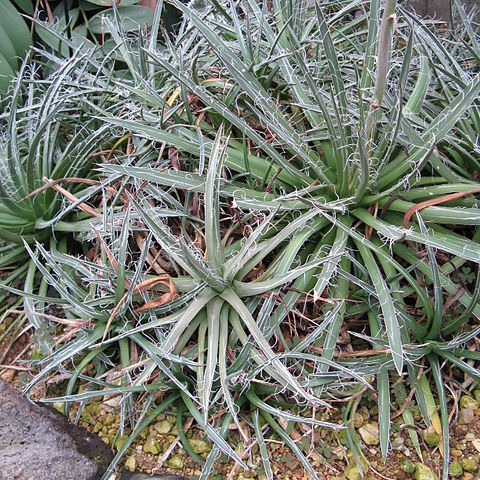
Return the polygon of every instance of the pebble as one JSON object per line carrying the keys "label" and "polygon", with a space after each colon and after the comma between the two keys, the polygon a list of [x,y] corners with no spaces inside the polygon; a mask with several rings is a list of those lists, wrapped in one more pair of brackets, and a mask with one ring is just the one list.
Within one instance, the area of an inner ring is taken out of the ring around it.
{"label": "pebble", "polygon": [[172,427],[172,425],[169,421],[165,420],[164,420],[154,425],[156,426],[154,426],[155,431],[161,434],[168,434],[170,431]]}
{"label": "pebble", "polygon": [[422,416],[421,413],[418,408],[412,408],[412,414],[415,421],[417,421],[417,422],[422,420]]}
{"label": "pebble", "polygon": [[429,447],[434,447],[438,446],[440,439],[439,435],[436,432],[433,426],[431,426],[424,430],[423,435],[424,439],[426,443]]}
{"label": "pebble", "polygon": [[465,395],[461,397],[460,402],[460,408],[469,408],[473,410],[478,409],[479,405],[478,401],[472,397],[468,395]]}
{"label": "pebble", "polygon": [[370,414],[368,409],[366,406],[362,405],[358,410],[358,411],[362,416],[364,420],[364,421],[368,421],[370,417]]}
{"label": "pebble", "polygon": [[363,415],[357,412],[356,412],[354,416],[353,423],[354,421],[354,428],[356,429],[361,428],[364,422],[364,418]]}
{"label": "pebble", "polygon": [[145,443],[143,447],[144,452],[149,453],[151,453],[155,455],[159,453],[161,451],[161,447],[159,443],[156,439],[148,439]]}
{"label": "pebble", "polygon": [[102,408],[102,404],[98,402],[94,402],[92,403],[87,405],[86,410],[87,410],[93,415],[99,416],[102,415],[103,411]]}
{"label": "pebble", "polygon": [[199,454],[206,453],[210,452],[211,448],[207,442],[199,439],[193,439],[193,438],[189,440],[190,444],[195,453]]}
{"label": "pebble", "polygon": [[459,413],[459,415],[458,420],[460,424],[467,425],[473,423],[474,419],[474,411],[470,408],[462,408]]}
{"label": "pebble", "polygon": [[397,451],[401,451],[405,450],[405,441],[403,437],[399,436],[392,440],[392,449]]}
{"label": "pebble", "polygon": [[474,397],[480,405],[480,388],[477,388],[474,392]]}
{"label": "pebble", "polygon": [[56,402],[52,404],[52,407],[56,410],[63,415],[65,414],[65,403],[63,402]]}
{"label": "pebble", "polygon": [[463,468],[461,462],[459,461],[453,461],[449,466],[449,476],[454,478],[459,477],[461,476],[463,472]]}
{"label": "pebble", "polygon": [[416,463],[415,468],[415,480],[438,480],[438,478],[436,474],[427,466],[421,463]]}
{"label": "pebble", "polygon": [[468,427],[465,425],[463,425],[457,424],[454,431],[456,437],[459,438],[464,437],[468,431]]}
{"label": "pebble", "polygon": [[379,444],[379,433],[378,426],[376,423],[370,422],[359,428],[358,432],[365,444],[371,446],[375,446]]}
{"label": "pebble", "polygon": [[480,438],[475,438],[471,440],[471,442],[475,449],[480,452]]}
{"label": "pebble", "polygon": [[362,477],[356,465],[351,465],[345,469],[344,472],[345,477],[349,480],[362,480]]}
{"label": "pebble", "polygon": [[167,462],[170,467],[174,469],[179,470],[183,469],[183,457],[179,454],[175,454]]}
{"label": "pebble", "polygon": [[131,472],[134,472],[136,469],[136,461],[134,456],[133,455],[129,457],[128,457],[124,465],[125,469]]}
{"label": "pebble", "polygon": [[472,455],[474,456],[465,457],[461,459],[462,466],[465,471],[471,473],[475,473],[478,469],[479,464],[479,460],[478,455]]}
{"label": "pebble", "polygon": [[405,473],[410,474],[414,473],[415,469],[415,466],[412,461],[408,459],[404,459],[401,464],[401,468]]}

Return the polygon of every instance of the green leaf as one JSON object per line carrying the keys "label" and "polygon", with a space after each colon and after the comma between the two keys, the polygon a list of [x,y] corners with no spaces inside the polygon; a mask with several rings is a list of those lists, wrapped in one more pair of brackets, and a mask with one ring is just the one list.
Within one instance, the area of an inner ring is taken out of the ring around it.
{"label": "green leaf", "polygon": [[[2,55],[2,58],[0,58],[0,62],[2,62],[6,61],[9,66],[11,67],[12,71],[16,71],[18,67],[18,61],[16,55],[15,48],[6,31],[4,27],[0,24],[0,55]],[[2,64],[0,64],[0,70],[3,70]]]}
{"label": "green leaf", "polygon": [[[324,290],[330,283],[343,254],[344,254],[348,236],[347,232],[341,229],[337,229],[335,240],[330,250],[329,255],[330,259],[323,268],[317,278],[317,282],[314,288],[314,300],[318,300]],[[350,219],[347,219],[347,224],[351,223]]]}
{"label": "green leaf", "polygon": [[5,31],[13,45],[17,56],[23,59],[25,54],[32,44],[32,39],[26,23],[20,14],[9,0],[0,0],[0,11],[2,12],[0,16],[0,25]]}
{"label": "green leaf", "polygon": [[[442,287],[440,283],[439,273],[439,269],[435,254],[435,252],[432,247],[427,245],[427,250],[431,271],[432,269],[433,278],[434,310],[434,316],[432,325],[430,326],[430,330],[426,339],[437,339],[441,331],[443,312],[442,314],[443,300]],[[421,215],[417,210],[416,215],[422,234],[428,237],[428,231],[422,219]]]}
{"label": "green leaf", "polygon": [[268,450],[267,449],[262,431],[260,420],[259,409],[254,409],[252,413],[253,424],[255,430],[255,434],[258,440],[259,447],[262,460],[263,467],[267,480],[274,480],[273,474],[270,463]]}
{"label": "green leaf", "polygon": [[[203,101],[235,126],[260,146],[260,148],[280,166],[284,169],[280,174],[278,178],[292,185],[307,185],[313,182],[304,172],[285,160],[283,156],[274,148],[254,129],[245,120],[231,112],[225,103],[221,102],[208,92],[206,88],[196,84],[189,78],[169,63],[152,53],[148,51],[149,57],[176,78]],[[249,163],[253,161],[256,166],[258,163],[258,157],[251,155],[248,156]],[[263,179],[263,174],[258,174],[255,168],[252,172],[258,179]]]}
{"label": "green leaf", "polygon": [[321,426],[329,428],[334,428],[343,429],[343,425],[314,419],[315,418],[302,417],[274,407],[270,405],[258,398],[253,389],[249,389],[246,393],[247,398],[258,408],[263,412],[267,412],[277,417],[281,417],[291,422],[308,424],[310,425]]}
{"label": "green leaf", "polygon": [[221,172],[228,142],[223,135],[223,125],[217,133],[215,140],[213,144],[208,166],[205,188],[205,220],[206,254],[207,261],[219,276],[222,274],[224,261],[225,261],[220,229],[220,207],[219,203],[220,189],[220,182]]}
{"label": "green leaf", "polygon": [[442,480],[448,480],[449,476],[449,461],[450,457],[449,440],[449,419],[447,401],[445,390],[438,357],[434,354],[430,354],[428,357],[432,370],[432,374],[434,378],[440,405],[440,411],[442,435],[443,452],[442,453],[443,459]]}
{"label": "green leaf", "polygon": [[[391,424],[390,417],[390,386],[388,370],[382,370],[377,373],[378,408],[378,420],[380,445],[383,458],[385,459],[388,453],[389,437]],[[380,333],[378,323],[372,311],[368,312],[371,336],[378,337]]]}
{"label": "green leaf", "polygon": [[203,308],[215,297],[215,293],[208,288],[206,288],[202,293],[198,295],[196,299],[190,304],[181,317],[175,324],[161,345],[162,350],[169,352],[174,348],[180,337],[185,330]]}
{"label": "green leaf", "polygon": [[335,259],[335,257],[341,257],[340,253],[334,255],[330,255],[326,257],[310,261],[300,267],[288,271],[288,273],[281,273],[268,279],[269,280],[250,282],[244,282],[234,281],[233,286],[236,293],[241,297],[257,295],[270,291],[301,276],[308,272],[308,271],[317,267],[322,263],[329,262]]}
{"label": "green leaf", "polygon": [[207,424],[209,413],[209,409],[212,386],[218,362],[219,338],[219,334],[220,326],[218,321],[224,300],[216,298],[207,304],[208,334],[207,360],[206,364],[202,389],[203,394],[201,400],[204,413],[204,420]]}
{"label": "green leaf", "polygon": [[[136,31],[142,25],[152,26],[154,13],[152,9],[148,7],[137,5],[121,5],[115,8],[118,13],[121,26],[125,32]],[[107,33],[111,32],[105,20],[107,19],[114,24],[115,20],[115,16],[114,9],[106,9],[96,14],[89,20],[88,27],[91,33],[98,34]]]}
{"label": "green leaf", "polygon": [[[90,51],[95,48],[95,44],[90,40],[86,38],[86,31],[83,27],[78,27],[71,30],[70,34],[67,35],[64,15],[61,15],[56,23],[50,24],[47,22],[43,22],[37,19],[35,22],[35,30],[41,40],[55,52],[61,54],[62,57],[67,58],[71,57],[71,46],[78,48],[83,52]],[[75,22],[79,14],[79,9],[70,10],[71,14],[70,21]]]}
{"label": "green leaf", "polygon": [[371,280],[377,294],[382,312],[392,356],[397,371],[401,374],[403,367],[403,348],[399,323],[398,325],[397,315],[391,295],[386,283],[370,249],[365,246],[360,242],[356,242],[357,247],[362,257]]}
{"label": "green leaf", "polygon": [[33,17],[34,9],[31,0],[13,0],[13,1],[17,6],[19,8],[29,15]]}
{"label": "green leaf", "polygon": [[14,76],[14,72],[12,68],[6,58],[0,50],[0,91],[3,92],[7,91],[10,82]]}

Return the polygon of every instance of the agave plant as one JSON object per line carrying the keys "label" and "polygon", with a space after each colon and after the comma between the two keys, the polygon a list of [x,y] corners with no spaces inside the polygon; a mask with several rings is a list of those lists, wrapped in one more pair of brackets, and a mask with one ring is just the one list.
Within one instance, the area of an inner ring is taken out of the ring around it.
{"label": "agave plant", "polygon": [[[344,414],[348,445],[361,469],[360,452],[351,433],[350,419],[359,394],[373,386],[378,391],[380,446],[385,457],[389,447],[391,378],[408,371],[407,387],[412,389],[427,426],[432,423],[442,436],[443,478],[448,478],[448,407],[440,364],[445,360],[478,380],[480,372],[466,360],[478,360],[478,354],[466,348],[478,332],[480,280],[464,282],[458,291],[458,268],[478,269],[480,258],[477,205],[479,152],[476,135],[479,129],[479,43],[464,11],[458,7],[465,21],[455,37],[435,35],[430,26],[389,1],[339,2],[324,7],[306,2],[259,3],[253,0],[187,6],[170,0],[185,16],[177,37],[161,51],[150,44],[139,55],[129,50],[114,22],[108,24],[130,70],[130,77],[110,83],[110,72],[100,66],[95,76],[112,90],[86,103],[120,143],[128,138],[137,154],[100,166],[104,181],[117,192],[101,205],[103,210],[82,233],[94,248],[92,259],[75,257],[38,245],[36,251],[27,246],[40,273],[60,293],[60,300],[40,298],[64,307],[74,332],[40,364],[42,370],[29,387],[75,358],[75,367],[65,396],[48,401],[82,401],[115,393],[122,395],[122,409],[133,409],[133,394],[146,391],[134,431],[103,478],[107,477],[142,429],[180,397],[179,430],[184,448],[198,460],[181,431],[184,405],[214,443],[201,477],[207,478],[219,450],[246,466],[226,439],[229,424],[242,419],[257,437],[267,478],[272,478],[260,418],[289,445],[313,478],[318,478],[304,451],[289,436],[282,420],[332,426],[326,413],[318,419],[311,412],[337,400],[352,398]],[[73,393],[83,367],[106,352],[116,352],[123,367],[120,386],[103,380],[107,362],[96,374],[89,392]],[[368,360],[356,349],[344,359],[335,354],[342,327],[356,337],[363,350],[371,350]],[[438,418],[428,380],[420,366],[429,364],[441,411]],[[123,96],[120,106],[111,100],[113,95]],[[415,430],[409,430],[413,441],[419,443]]]}
{"label": "agave plant", "polygon": [[[12,82],[6,110],[0,117],[0,238],[2,242],[0,252],[0,265],[3,275],[2,282],[7,285],[24,281],[24,291],[32,293],[36,280],[36,267],[25,252],[24,244],[59,242],[64,250],[76,230],[82,230],[85,220],[100,213],[87,203],[92,198],[99,203],[103,189],[93,168],[101,152],[94,150],[100,147],[100,137],[104,147],[108,148],[100,122],[85,109],[79,110],[76,103],[79,96],[85,101],[96,92],[98,87],[93,85],[93,76],[74,92],[67,86],[79,65],[84,63],[86,56],[77,52],[67,64],[61,65],[57,58],[57,70],[44,81],[39,78],[39,65],[28,55],[23,63],[17,78]],[[37,330],[42,350],[49,351],[48,336],[44,337],[47,327],[40,317],[28,316]],[[41,295],[47,291],[48,284],[42,278],[40,289]],[[71,246],[74,252],[81,250],[81,245]],[[31,311],[29,301],[26,299],[26,311]],[[25,318],[18,317],[19,325]],[[100,88],[104,95],[106,88]]]}

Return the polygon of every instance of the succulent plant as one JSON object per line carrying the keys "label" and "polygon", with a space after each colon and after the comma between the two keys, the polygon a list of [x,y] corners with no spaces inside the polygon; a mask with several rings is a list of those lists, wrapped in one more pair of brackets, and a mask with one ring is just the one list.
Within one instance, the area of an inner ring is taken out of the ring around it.
{"label": "succulent plant", "polygon": [[[478,334],[480,275],[459,294],[452,274],[463,266],[477,270],[480,259],[478,195],[480,47],[463,9],[458,8],[465,21],[453,36],[434,34],[435,24],[423,22],[392,1],[339,1],[323,5],[306,1],[261,3],[251,0],[186,5],[170,0],[184,15],[178,33],[162,47],[151,41],[131,49],[118,24],[108,24],[129,74],[119,78],[109,61],[99,63],[90,56],[65,62],[75,81],[67,85],[89,130],[100,121],[101,138],[92,133],[86,138],[92,148],[108,143],[107,157],[99,165],[101,199],[89,190],[88,201],[97,202],[90,218],[70,231],[89,245],[88,256],[69,255],[41,242],[26,247],[44,280],[60,294],[58,299],[27,292],[32,317],[39,323],[49,321],[35,305],[49,303],[63,309],[72,331],[60,338],[51,354],[37,363],[42,369],[26,390],[59,368],[72,369],[66,395],[47,401],[84,402],[99,396],[120,395],[122,409],[131,411],[132,435],[119,451],[105,480],[139,433],[171,405],[178,404],[177,429],[185,449],[201,462],[182,433],[185,407],[214,444],[204,464],[202,478],[207,478],[219,451],[246,465],[227,439],[228,426],[234,421],[241,434],[248,427],[257,437],[267,478],[273,478],[263,435],[268,427],[287,443],[313,478],[318,478],[302,445],[291,440],[288,422],[346,428],[346,440],[360,469],[362,460],[352,430],[353,400],[346,407],[344,427],[331,423],[326,412],[317,418],[311,412],[374,388],[378,391],[379,441],[383,456],[389,450],[391,377],[405,372],[423,417],[440,434],[444,457],[443,479],[448,477],[448,410],[440,363],[445,360],[477,379],[479,371],[465,360],[479,357],[464,347]],[[439,417],[427,378],[418,371],[422,359],[430,365],[441,413]],[[359,347],[345,354],[339,347],[346,336]],[[73,393],[79,378],[92,384],[91,390]],[[80,374],[91,361],[97,366],[96,378]],[[47,225],[61,230],[58,216]]]}

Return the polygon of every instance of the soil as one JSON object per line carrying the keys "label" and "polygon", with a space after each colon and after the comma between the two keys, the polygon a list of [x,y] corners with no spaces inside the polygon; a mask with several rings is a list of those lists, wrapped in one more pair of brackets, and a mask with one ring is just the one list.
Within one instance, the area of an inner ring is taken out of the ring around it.
{"label": "soil", "polygon": [[[176,435],[175,422],[175,408],[160,417],[129,449],[125,458],[131,464],[134,457],[134,470],[146,473],[163,474],[181,474],[187,479],[198,479],[202,468],[183,449]],[[397,421],[392,423],[392,440],[394,447],[390,451],[385,462],[382,458],[379,446],[368,446],[362,441],[358,442],[368,463],[366,479],[404,480],[415,476],[404,472],[402,466],[408,458],[414,463],[421,462],[427,465],[440,477],[442,458],[437,447],[429,448],[420,437],[423,459],[419,458],[403,425]],[[310,461],[320,479],[355,479],[357,474],[355,467],[353,473],[348,467],[355,464],[347,446],[344,432],[316,428],[312,439],[312,430],[296,428],[292,432],[292,437],[312,446]],[[250,470],[245,472],[224,456],[220,457],[208,478],[214,480],[224,480],[265,479],[263,467],[257,445],[253,445],[247,454],[240,445],[238,432],[232,431],[231,443],[238,442],[237,452],[242,455]],[[115,443],[114,436],[118,432],[119,416],[119,408],[97,403],[90,403],[82,416],[79,424],[91,431],[99,433],[103,441],[111,446],[114,451],[122,443]],[[291,451],[281,443],[274,434],[265,440],[269,449],[272,470],[274,479],[295,480],[306,480],[311,478]],[[478,456],[480,448],[480,408],[475,411],[476,420],[470,426],[453,424],[451,430],[451,461],[458,460],[466,456]],[[376,407],[372,404],[369,413],[368,402],[362,402],[358,406],[364,421],[376,422]],[[148,439],[157,439],[161,448],[158,454],[143,451]],[[24,382],[26,374],[15,372],[9,379],[18,389]],[[201,430],[193,425],[187,432],[187,436],[196,440],[204,440]],[[167,434],[160,434],[155,427],[166,419],[173,425]],[[74,420],[78,410],[78,406],[73,406],[69,417]],[[173,442],[177,442],[168,456],[163,454]],[[477,478],[467,474],[462,477],[466,480]],[[415,427],[421,432],[425,426],[420,424]],[[199,454],[205,459],[209,452]],[[37,396],[45,393],[37,390]]]}
{"label": "soil", "polygon": [[[375,424],[378,419],[375,395],[365,395],[356,407],[354,435],[368,464],[365,479],[403,480],[414,477],[414,473],[405,473],[407,461],[426,464],[440,478],[442,458],[438,447],[429,447],[423,440],[422,436],[425,426],[418,415],[415,429],[419,434],[422,458],[419,458],[400,416],[392,421],[391,446],[389,454],[384,462],[379,445],[365,445],[358,429],[368,423]],[[155,423],[142,433],[129,449],[124,459],[129,469],[146,473],[183,475],[187,479],[197,479],[201,472],[201,467],[184,451],[176,433],[175,407],[157,418]],[[354,480],[360,477],[353,458],[347,446],[345,431],[317,428],[312,432],[309,426],[296,424],[290,436],[310,452],[309,460],[320,479]],[[250,471],[244,471],[224,456],[219,457],[209,478],[213,480],[225,480],[266,479],[257,444],[252,445],[245,451],[238,432],[232,429],[230,442],[238,445],[237,450],[249,467]],[[79,424],[100,436],[115,452],[125,437],[118,438],[119,408],[110,402],[104,403],[93,402],[88,404],[81,415]],[[0,346],[0,353],[9,346],[9,351],[0,370],[0,376],[21,390],[32,374],[22,362],[30,359],[34,351],[27,332],[13,341],[8,336]],[[472,456],[477,461],[480,450],[480,407],[473,410],[474,421],[467,425],[461,425],[454,416],[451,420],[450,438],[451,462]],[[285,480],[306,480],[311,478],[291,451],[273,433],[266,440],[274,478]],[[32,391],[32,399],[57,396],[62,391],[66,377],[56,376]],[[193,424],[186,432],[188,438],[199,442],[205,452],[198,454],[205,459],[211,447],[205,440],[202,431]],[[330,421],[341,422],[342,408],[332,409]],[[145,450],[147,442],[156,440],[159,452],[153,453]],[[471,480],[479,477],[477,472],[465,473],[460,478]],[[78,405],[73,405],[70,412],[70,419],[75,421],[78,411]],[[158,425],[169,421],[171,429],[167,432]],[[398,409],[394,401],[391,408]],[[62,411],[63,403],[56,408]]]}

